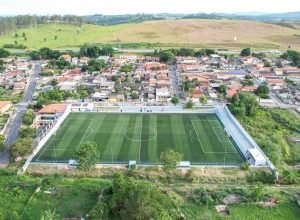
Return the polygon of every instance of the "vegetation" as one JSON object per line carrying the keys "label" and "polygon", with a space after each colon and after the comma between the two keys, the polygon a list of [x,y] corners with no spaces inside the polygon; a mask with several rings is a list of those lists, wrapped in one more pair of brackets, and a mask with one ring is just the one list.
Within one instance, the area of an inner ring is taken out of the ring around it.
{"label": "vegetation", "polygon": [[114,51],[112,47],[106,46],[100,48],[100,47],[93,45],[94,46],[89,45],[85,45],[81,47],[80,46],[80,50],[79,54],[82,58],[84,56],[92,58],[96,58],[100,56],[113,56],[113,53]]}
{"label": "vegetation", "polygon": [[5,137],[2,135],[0,135],[0,152],[4,149],[5,145],[4,141],[5,143]]}
{"label": "vegetation", "polygon": [[168,173],[176,168],[178,162],[182,161],[183,155],[177,152],[172,149],[169,148],[162,152],[160,156],[160,160],[162,161],[164,168],[164,170]]}
{"label": "vegetation", "polygon": [[74,155],[76,162],[79,164],[77,165],[78,169],[87,171],[92,169],[96,165],[97,161],[99,161],[100,154],[96,143],[91,141],[87,141],[80,143],[77,147],[74,152]]}
{"label": "vegetation", "polygon": [[203,105],[207,104],[208,101],[206,96],[205,95],[201,95],[200,99],[199,97],[199,102]]}
{"label": "vegetation", "polygon": [[9,56],[10,54],[10,52],[1,48],[0,49],[0,58],[4,58]]}
{"label": "vegetation", "polygon": [[180,219],[180,215],[176,208],[176,206],[170,198],[154,186],[148,183],[136,181],[132,178],[125,177],[122,173],[116,173],[114,176],[111,187],[105,191],[104,199],[99,201],[90,212],[88,215],[95,219],[143,219],[147,220],[154,219]]}
{"label": "vegetation", "polygon": [[179,98],[175,96],[174,95],[171,99],[171,103],[175,105],[177,105],[179,102]]}
{"label": "vegetation", "polygon": [[19,157],[24,157],[32,153],[33,149],[32,145],[32,141],[31,138],[19,138],[10,146],[9,150],[10,160],[11,162],[15,162],[15,160]]}
{"label": "vegetation", "polygon": [[256,109],[252,116],[238,116],[239,121],[241,122],[243,126],[255,140],[274,164],[279,166],[285,163],[292,164],[296,164],[300,162],[300,155],[299,144],[292,141],[294,137],[299,137],[299,135],[296,131],[299,129],[300,125],[299,119],[292,113],[288,110],[282,109]]}
{"label": "vegetation", "polygon": [[257,89],[255,90],[255,94],[261,98],[269,98],[269,90],[268,86],[264,85],[259,85]]}
{"label": "vegetation", "polygon": [[287,50],[282,56],[281,54],[281,58],[291,61],[293,62],[291,63],[295,66],[296,66],[300,67],[300,53],[296,51],[291,50]]}
{"label": "vegetation", "polygon": [[243,57],[247,56],[250,56],[251,55],[251,51],[250,48],[246,48],[242,50],[240,54],[240,56],[245,56]]}
{"label": "vegetation", "polygon": [[242,117],[247,116],[253,116],[258,105],[258,103],[255,97],[255,96],[252,95],[247,93],[236,93],[231,99],[231,103],[229,107],[231,111],[234,115]]}
{"label": "vegetation", "polygon": [[36,108],[40,108],[44,105],[47,105],[51,103],[60,102],[67,99],[72,97],[75,98],[79,98],[79,96],[77,93],[67,92],[60,90],[57,88],[52,89],[54,90],[44,91],[40,92],[38,97],[37,99]]}
{"label": "vegetation", "polygon": [[30,126],[32,124],[35,117],[35,115],[33,111],[34,110],[28,109],[24,115],[22,117],[22,123],[27,126]]}
{"label": "vegetation", "polygon": [[185,109],[186,108],[190,109],[193,108],[194,104],[192,100],[191,99],[187,101],[185,105]]}

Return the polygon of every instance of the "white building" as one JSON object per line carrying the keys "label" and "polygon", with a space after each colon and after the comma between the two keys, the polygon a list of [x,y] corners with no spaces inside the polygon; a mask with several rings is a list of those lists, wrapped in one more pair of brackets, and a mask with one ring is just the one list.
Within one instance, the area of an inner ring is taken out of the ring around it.
{"label": "white building", "polygon": [[263,154],[260,152],[258,148],[251,148],[247,150],[247,155],[249,156],[250,162],[251,165],[260,166],[265,166],[267,165],[267,161]]}
{"label": "white building", "polygon": [[156,101],[168,101],[171,97],[171,93],[169,89],[167,88],[157,88],[156,91]]}

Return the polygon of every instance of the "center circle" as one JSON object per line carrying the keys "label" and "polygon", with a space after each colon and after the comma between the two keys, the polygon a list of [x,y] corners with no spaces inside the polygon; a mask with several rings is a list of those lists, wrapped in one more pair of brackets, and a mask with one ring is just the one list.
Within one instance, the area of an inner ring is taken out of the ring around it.
{"label": "center circle", "polygon": [[[128,140],[135,141],[149,141],[157,137],[157,130],[146,126],[139,126],[135,127],[129,128],[125,131],[124,135]],[[142,135],[143,133],[148,135],[146,137]]]}

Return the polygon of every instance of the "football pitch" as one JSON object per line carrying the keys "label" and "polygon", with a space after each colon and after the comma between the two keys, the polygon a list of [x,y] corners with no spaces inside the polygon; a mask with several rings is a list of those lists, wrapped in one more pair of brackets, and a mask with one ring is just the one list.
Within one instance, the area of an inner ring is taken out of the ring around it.
{"label": "football pitch", "polygon": [[215,114],[196,114],[190,113],[186,114],[148,113],[78,113],[72,112],[60,126],[59,130],[54,133],[35,157],[33,161],[40,162],[66,162],[74,157],[74,150],[81,142],[89,140],[96,142],[101,155],[98,163],[128,163],[129,160],[134,160],[138,163],[151,164],[155,164],[159,163],[160,154],[167,148],[172,148],[179,152],[183,155],[183,160],[196,164],[236,165],[240,164],[243,160],[234,143],[227,135],[220,122]]}

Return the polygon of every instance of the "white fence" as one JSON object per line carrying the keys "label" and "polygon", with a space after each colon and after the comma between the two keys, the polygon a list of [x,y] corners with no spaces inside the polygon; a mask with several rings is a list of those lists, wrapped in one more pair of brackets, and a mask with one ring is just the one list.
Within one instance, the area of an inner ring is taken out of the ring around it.
{"label": "white fence", "polygon": [[220,119],[225,127],[227,131],[234,140],[245,157],[247,158],[247,150],[251,148],[255,148],[259,150],[259,151],[264,157],[266,161],[266,166],[270,167],[271,169],[275,169],[275,167],[269,159],[253,139],[245,130],[240,124],[237,120],[230,112],[226,106],[218,106],[217,109],[217,114]]}
{"label": "white fence", "polygon": [[20,174],[24,173],[28,167],[31,161],[49,139],[59,128],[61,124],[67,117],[70,113],[71,111],[69,107],[68,107],[62,116],[57,120],[55,124],[52,128],[41,140],[38,144],[38,146],[34,149],[32,154],[28,157],[25,163],[21,169],[17,172]]}

